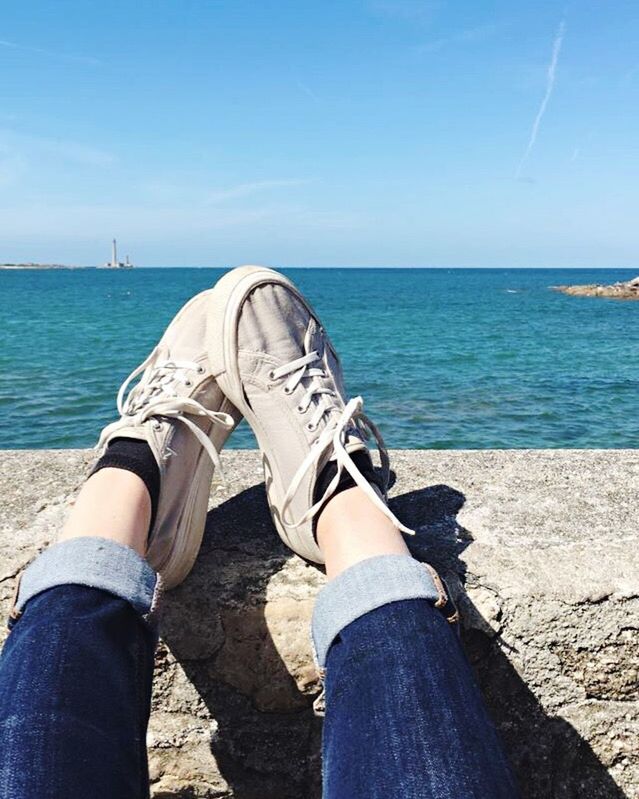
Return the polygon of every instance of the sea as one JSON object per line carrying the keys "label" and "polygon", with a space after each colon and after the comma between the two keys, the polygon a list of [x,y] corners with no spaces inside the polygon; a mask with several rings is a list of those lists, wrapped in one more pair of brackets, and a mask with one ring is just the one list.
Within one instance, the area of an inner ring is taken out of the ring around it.
{"label": "sea", "polygon": [[[388,446],[394,448],[472,449],[495,448],[633,448],[639,446],[639,302],[565,296],[551,289],[557,284],[606,283],[634,278],[638,270],[458,269],[299,269],[285,270],[315,306],[342,359],[349,395],[363,395],[366,412],[380,428]],[[178,308],[195,293],[210,287],[225,270],[202,268],[139,268],[131,270],[0,270],[0,449],[93,447],[101,427],[115,418],[115,395],[123,379],[147,355]],[[233,434],[230,447],[253,448],[256,442],[245,422]]]}

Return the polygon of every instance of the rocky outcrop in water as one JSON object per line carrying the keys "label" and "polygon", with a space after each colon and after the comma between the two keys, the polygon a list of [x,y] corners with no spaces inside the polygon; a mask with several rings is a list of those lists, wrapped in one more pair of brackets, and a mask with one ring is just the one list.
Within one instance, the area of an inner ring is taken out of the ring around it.
{"label": "rocky outcrop in water", "polygon": [[619,282],[609,285],[596,284],[578,285],[564,285],[552,287],[557,291],[574,296],[585,296],[600,297],[618,299],[632,299],[639,300],[639,276],[629,281]]}

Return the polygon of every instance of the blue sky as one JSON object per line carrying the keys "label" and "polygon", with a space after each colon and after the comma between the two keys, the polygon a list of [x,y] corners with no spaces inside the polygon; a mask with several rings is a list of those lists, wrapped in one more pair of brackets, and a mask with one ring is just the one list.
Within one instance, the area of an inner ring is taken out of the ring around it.
{"label": "blue sky", "polygon": [[246,261],[286,266],[484,266],[635,267],[639,260],[639,13],[635,1],[574,0],[570,2],[359,0],[308,2],[281,0],[133,0],[36,2],[4,4],[0,28],[0,261],[37,260],[92,264],[106,260],[112,235],[139,265],[235,265]]}

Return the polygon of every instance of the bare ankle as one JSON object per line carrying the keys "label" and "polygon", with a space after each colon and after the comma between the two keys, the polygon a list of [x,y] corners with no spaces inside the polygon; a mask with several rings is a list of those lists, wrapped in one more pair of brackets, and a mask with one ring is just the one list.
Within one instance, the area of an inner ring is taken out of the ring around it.
{"label": "bare ankle", "polygon": [[104,468],[88,478],[75,501],[59,538],[60,541],[78,537],[93,536],[110,539],[135,549],[141,556],[145,555],[151,515],[151,501],[145,484],[138,476],[126,470],[114,468]]}
{"label": "bare ankle", "polygon": [[331,498],[320,514],[317,524],[317,542],[325,558],[327,576],[331,579],[350,566],[367,558],[388,554],[410,554],[401,534],[391,521],[370,499],[362,489],[355,487],[346,490]]}

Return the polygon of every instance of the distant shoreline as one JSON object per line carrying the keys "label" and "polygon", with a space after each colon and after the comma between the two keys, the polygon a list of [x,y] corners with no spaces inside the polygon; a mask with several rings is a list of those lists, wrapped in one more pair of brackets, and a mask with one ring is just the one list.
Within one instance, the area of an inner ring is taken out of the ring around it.
{"label": "distant shoreline", "polygon": [[[550,267],[456,266],[351,266],[347,265],[313,266],[275,266],[283,271],[329,271],[333,270],[410,272],[421,271],[446,272],[485,272],[489,273],[502,272],[516,273],[539,272],[555,272],[559,271],[570,272],[621,272],[636,273],[636,268],[626,267]],[[38,264],[40,263],[0,263],[0,270],[10,271],[47,270],[78,270],[133,271],[129,269],[98,265]],[[217,266],[203,265],[138,265],[133,268],[137,271],[142,269],[159,270],[227,270],[232,267],[228,265]]]}
{"label": "distant shoreline", "polygon": [[30,270],[53,269],[70,269],[93,268],[97,267],[91,267],[71,265],[55,264],[40,264],[36,263],[14,264],[0,264],[0,269],[9,270]]}
{"label": "distant shoreline", "polygon": [[132,267],[115,267],[107,266],[85,265],[44,264],[40,264],[30,263],[28,264],[0,264],[0,270],[11,271],[21,271],[66,270],[96,270],[119,271],[131,271]]}

